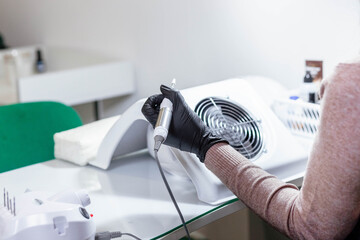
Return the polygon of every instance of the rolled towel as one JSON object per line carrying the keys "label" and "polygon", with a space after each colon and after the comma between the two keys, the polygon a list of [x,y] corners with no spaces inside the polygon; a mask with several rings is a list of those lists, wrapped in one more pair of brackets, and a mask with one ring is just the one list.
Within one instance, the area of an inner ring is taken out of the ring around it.
{"label": "rolled towel", "polygon": [[108,132],[115,122],[119,119],[120,115],[116,116],[97,121],[72,129],[54,134],[54,143],[55,141],[54,152],[55,158],[64,160],[83,166],[87,164],[90,161],[95,159],[99,148],[101,143]]}

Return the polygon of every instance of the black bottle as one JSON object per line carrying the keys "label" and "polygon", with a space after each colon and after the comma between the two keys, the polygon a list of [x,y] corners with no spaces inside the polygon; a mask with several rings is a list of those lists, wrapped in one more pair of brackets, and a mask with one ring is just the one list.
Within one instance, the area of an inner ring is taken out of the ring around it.
{"label": "black bottle", "polygon": [[311,75],[310,71],[306,71],[306,74],[305,74],[301,92],[302,92],[302,99],[307,102],[314,103],[318,102],[317,101],[317,98],[318,84],[314,82],[313,83],[313,78]]}
{"label": "black bottle", "polygon": [[38,73],[40,73],[45,72],[46,68],[45,69],[45,64],[42,58],[42,54],[40,49],[39,48],[36,52],[36,57],[35,68]]}
{"label": "black bottle", "polygon": [[313,81],[313,77],[311,75],[310,71],[306,71],[306,73],[304,77],[304,82],[307,83],[312,83]]}
{"label": "black bottle", "polygon": [[1,34],[0,32],[0,49],[6,49],[7,47],[5,43],[4,39]]}

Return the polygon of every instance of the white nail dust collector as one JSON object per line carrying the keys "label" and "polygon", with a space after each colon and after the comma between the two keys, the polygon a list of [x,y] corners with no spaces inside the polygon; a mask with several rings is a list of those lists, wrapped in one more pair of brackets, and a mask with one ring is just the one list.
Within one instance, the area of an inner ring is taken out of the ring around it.
{"label": "white nail dust collector", "polygon": [[[236,150],[262,168],[284,180],[291,176],[304,171],[307,159],[307,152],[295,139],[252,87],[243,79],[231,79],[187,89],[180,91],[188,104],[199,116],[204,122],[218,134],[224,137]],[[145,119],[141,112],[141,108],[146,99],[142,99],[129,108],[114,125],[105,138],[100,147],[97,158],[89,164],[106,169],[114,157],[142,149],[148,146],[149,151],[153,156],[153,128]],[[211,204],[219,204],[235,197],[220,180],[201,163],[195,155],[163,145],[158,152],[159,159],[164,169],[169,173],[184,177],[190,178],[196,189],[198,197],[201,201]]]}

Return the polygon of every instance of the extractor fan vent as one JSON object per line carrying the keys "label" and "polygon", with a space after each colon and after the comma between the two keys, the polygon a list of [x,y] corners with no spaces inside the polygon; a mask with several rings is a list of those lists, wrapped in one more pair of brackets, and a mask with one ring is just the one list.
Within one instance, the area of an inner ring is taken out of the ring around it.
{"label": "extractor fan vent", "polygon": [[246,110],[238,104],[226,99],[215,97],[210,97],[202,100],[195,106],[195,111],[199,116],[217,135],[221,136],[227,140],[233,148],[234,148],[244,156],[249,159],[254,159],[262,152],[263,146],[263,137],[260,125],[260,120],[256,119]]}

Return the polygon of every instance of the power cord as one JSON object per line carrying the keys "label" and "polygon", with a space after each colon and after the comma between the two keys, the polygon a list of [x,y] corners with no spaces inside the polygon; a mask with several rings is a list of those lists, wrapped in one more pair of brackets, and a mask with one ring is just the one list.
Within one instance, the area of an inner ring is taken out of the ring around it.
{"label": "power cord", "polygon": [[[175,207],[181,220],[183,226],[185,230],[188,240],[191,240],[190,235],[183,216],[174,196],[168,183],[162,168],[158,157],[158,151],[165,140],[165,137],[164,137],[160,135],[156,135],[154,138],[155,143],[154,148],[154,153],[157,164],[158,167],[164,183]],[[129,233],[113,232],[105,231],[107,232],[104,232],[96,233],[95,238],[95,240],[110,240],[110,239],[122,237],[123,235],[127,235],[132,237],[137,240],[141,240],[141,239],[134,235]]]}
{"label": "power cord", "polygon": [[[164,183],[170,196],[173,203],[176,209],[181,220],[183,226],[186,232],[187,238],[190,240],[190,235],[184,219],[182,214],[174,197],[170,187],[168,183],[162,168],[160,162],[158,158],[158,150],[160,146],[155,146],[158,144],[155,144],[154,154],[160,172]],[[154,141],[157,143],[158,143],[158,141]]]}
{"label": "power cord", "polygon": [[[158,149],[160,148],[162,141],[160,143],[157,141],[158,144],[155,145],[154,154],[155,152],[155,158],[161,175],[164,183],[175,207],[181,220],[183,226],[186,232],[187,238],[190,240],[190,235],[184,219],[182,214],[177,203],[169,185],[166,178],[158,158]],[[134,235],[130,233],[124,233],[117,231],[118,232],[113,232],[105,231],[107,232],[102,232],[96,233],[95,238],[95,240],[108,240],[121,237],[124,235],[130,236],[137,240],[141,240],[141,239]]]}
{"label": "power cord", "polygon": [[141,240],[141,239],[134,235],[130,233],[123,233],[118,231],[116,232],[111,232],[108,231],[104,232],[96,233],[95,238],[95,240],[108,240],[116,238],[119,238],[123,236],[124,235],[130,236],[137,240]]}

